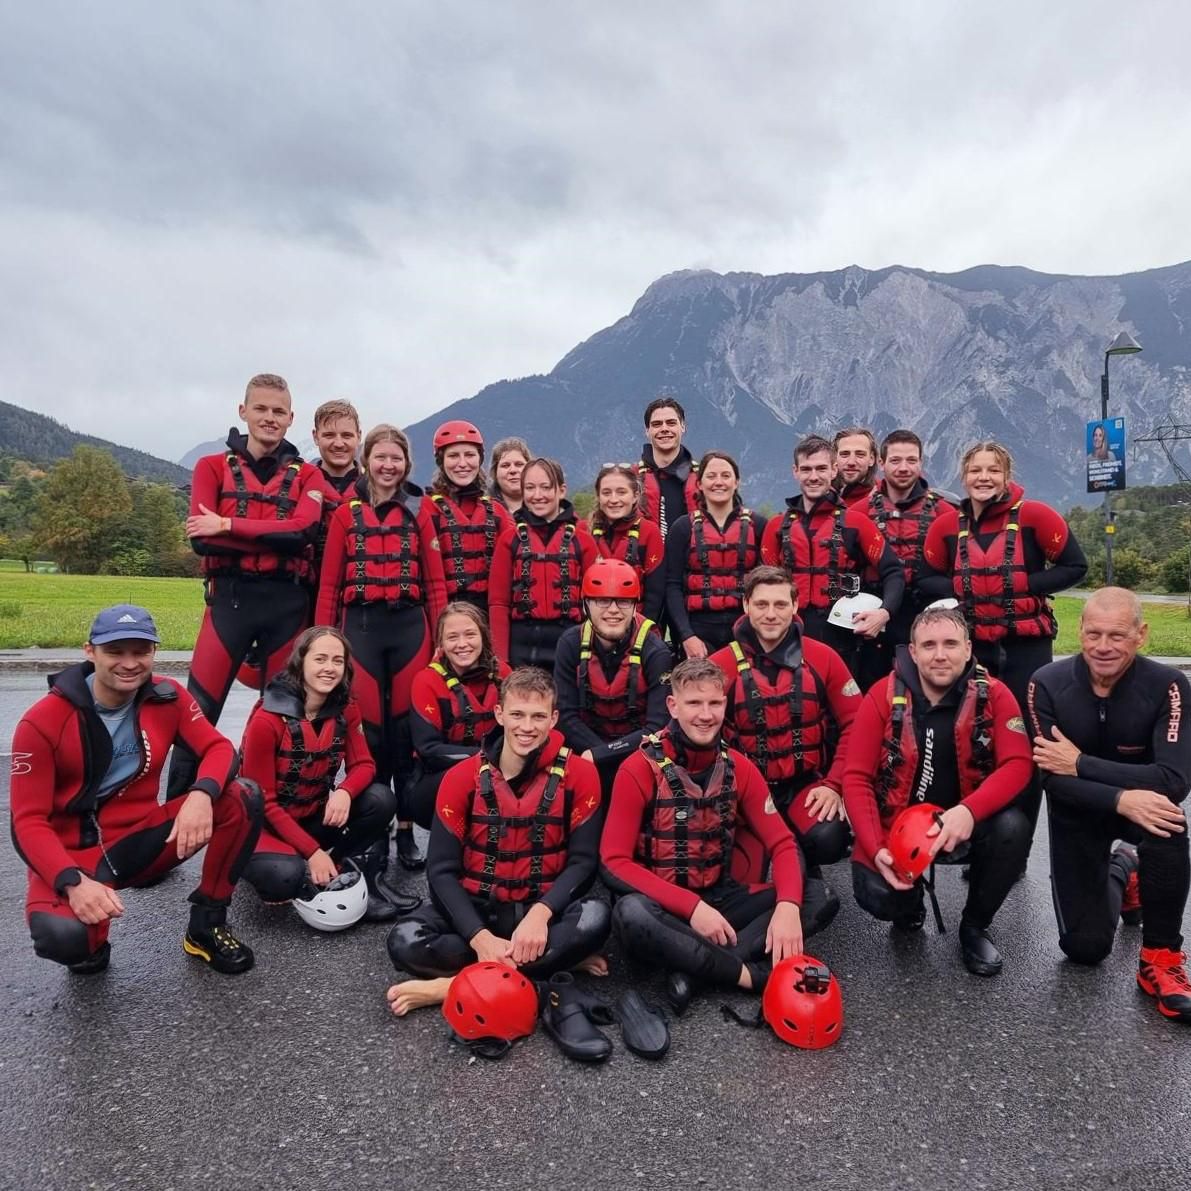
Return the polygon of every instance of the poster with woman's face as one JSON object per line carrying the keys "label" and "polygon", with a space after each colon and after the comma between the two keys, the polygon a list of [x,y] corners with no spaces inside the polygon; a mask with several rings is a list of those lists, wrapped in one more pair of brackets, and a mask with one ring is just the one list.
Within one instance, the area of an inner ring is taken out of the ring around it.
{"label": "poster with woman's face", "polygon": [[1125,452],[1125,418],[1088,422],[1086,429],[1087,492],[1097,492],[1125,489],[1126,483]]}

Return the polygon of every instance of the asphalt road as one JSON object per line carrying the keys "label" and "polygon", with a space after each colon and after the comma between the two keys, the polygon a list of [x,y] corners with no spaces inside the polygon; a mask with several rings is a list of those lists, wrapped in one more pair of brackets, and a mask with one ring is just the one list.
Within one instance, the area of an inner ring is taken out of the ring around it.
{"label": "asphalt road", "polygon": [[[128,893],[126,916],[113,929],[114,959],[106,975],[81,979],[33,956],[23,921],[23,869],[9,847],[0,862],[0,1154],[0,1189],[119,1188],[609,1188],[666,1186],[874,1188],[1185,1188],[1191,1151],[1191,1029],[1168,1024],[1133,986],[1138,931],[1122,927],[1117,952],[1097,971],[1065,963],[1055,943],[1044,835],[994,929],[1007,959],[1003,977],[980,981],[961,968],[954,934],[965,888],[955,872],[945,873],[940,897],[951,931],[900,939],[856,910],[842,865],[835,876],[846,903],[836,923],[813,947],[841,978],[847,1022],[841,1043],[826,1052],[802,1052],[721,1019],[721,1000],[751,1008],[749,997],[705,996],[675,1025],[670,1056],[652,1065],[618,1049],[607,1066],[591,1069],[569,1064],[540,1032],[499,1063],[470,1061],[432,1009],[400,1022],[387,1014],[382,992],[393,978],[379,926],[331,936],[312,934],[286,909],[263,908],[250,891],[237,894],[232,921],[257,952],[257,968],[240,978],[224,978],[182,954],[180,943],[195,860],[155,889]],[[38,675],[7,675],[0,684],[0,734],[6,741],[21,710],[46,688]],[[629,975],[613,952],[612,979],[586,983],[614,999]],[[245,691],[229,707],[226,730],[238,732],[250,704]]]}

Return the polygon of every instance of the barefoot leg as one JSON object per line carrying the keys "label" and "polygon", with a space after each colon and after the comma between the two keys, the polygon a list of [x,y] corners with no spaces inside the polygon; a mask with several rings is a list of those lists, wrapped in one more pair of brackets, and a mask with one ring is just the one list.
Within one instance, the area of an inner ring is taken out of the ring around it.
{"label": "barefoot leg", "polygon": [[394,984],[387,989],[386,998],[392,1013],[397,1016],[403,1016],[415,1009],[440,1004],[445,1000],[451,983],[451,977],[420,980],[410,980]]}

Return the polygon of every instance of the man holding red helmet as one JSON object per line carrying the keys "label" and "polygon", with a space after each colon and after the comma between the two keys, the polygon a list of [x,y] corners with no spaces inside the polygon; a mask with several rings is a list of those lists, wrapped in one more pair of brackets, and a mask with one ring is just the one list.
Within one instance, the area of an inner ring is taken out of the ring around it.
{"label": "man holding red helmet", "polygon": [[581,590],[588,619],[564,632],[556,653],[554,675],[558,694],[559,726],[568,746],[596,764],[606,798],[620,762],[637,749],[646,733],[659,731],[669,719],[666,703],[671,655],[650,621],[637,613],[642,587],[635,568],[623,561],[603,557],[584,573]]}
{"label": "man holding red helmet", "polygon": [[967,623],[957,609],[929,608],[914,619],[908,650],[899,649],[893,673],[870,689],[853,723],[844,776],[844,803],[854,831],[853,877],[856,902],[871,915],[907,932],[920,929],[924,921],[923,886],[898,868],[890,851],[890,831],[900,811],[925,803],[942,809],[921,831],[921,845],[934,863],[970,863],[969,892],[959,930],[962,960],[972,974],[988,976],[999,974],[1003,960],[987,930],[1024,864],[1031,833],[1025,813],[1010,805],[1029,780],[1032,770],[1029,738],[1017,703],[1009,689],[973,662]]}

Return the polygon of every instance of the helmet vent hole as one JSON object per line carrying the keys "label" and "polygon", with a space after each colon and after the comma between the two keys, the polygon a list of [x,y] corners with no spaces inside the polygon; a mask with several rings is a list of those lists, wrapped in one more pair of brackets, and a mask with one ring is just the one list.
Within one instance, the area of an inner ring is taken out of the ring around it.
{"label": "helmet vent hole", "polygon": [[825,1027],[825,1033],[830,1034],[834,1032],[837,1028],[836,1023],[831,1023]]}
{"label": "helmet vent hole", "polygon": [[783,1019],[785,1026],[789,1029],[794,1032],[798,1032],[799,1028],[797,1024],[793,1022],[788,1019]]}
{"label": "helmet vent hole", "polygon": [[502,979],[508,979],[512,976],[510,972],[507,971],[502,974]]}
{"label": "helmet vent hole", "polygon": [[478,1013],[474,1015],[477,1022],[481,1025],[485,1025],[486,1023],[485,1019],[482,1015]]}
{"label": "helmet vent hole", "polygon": [[917,846],[912,849],[910,856],[912,860],[916,859],[920,852],[921,848]]}

